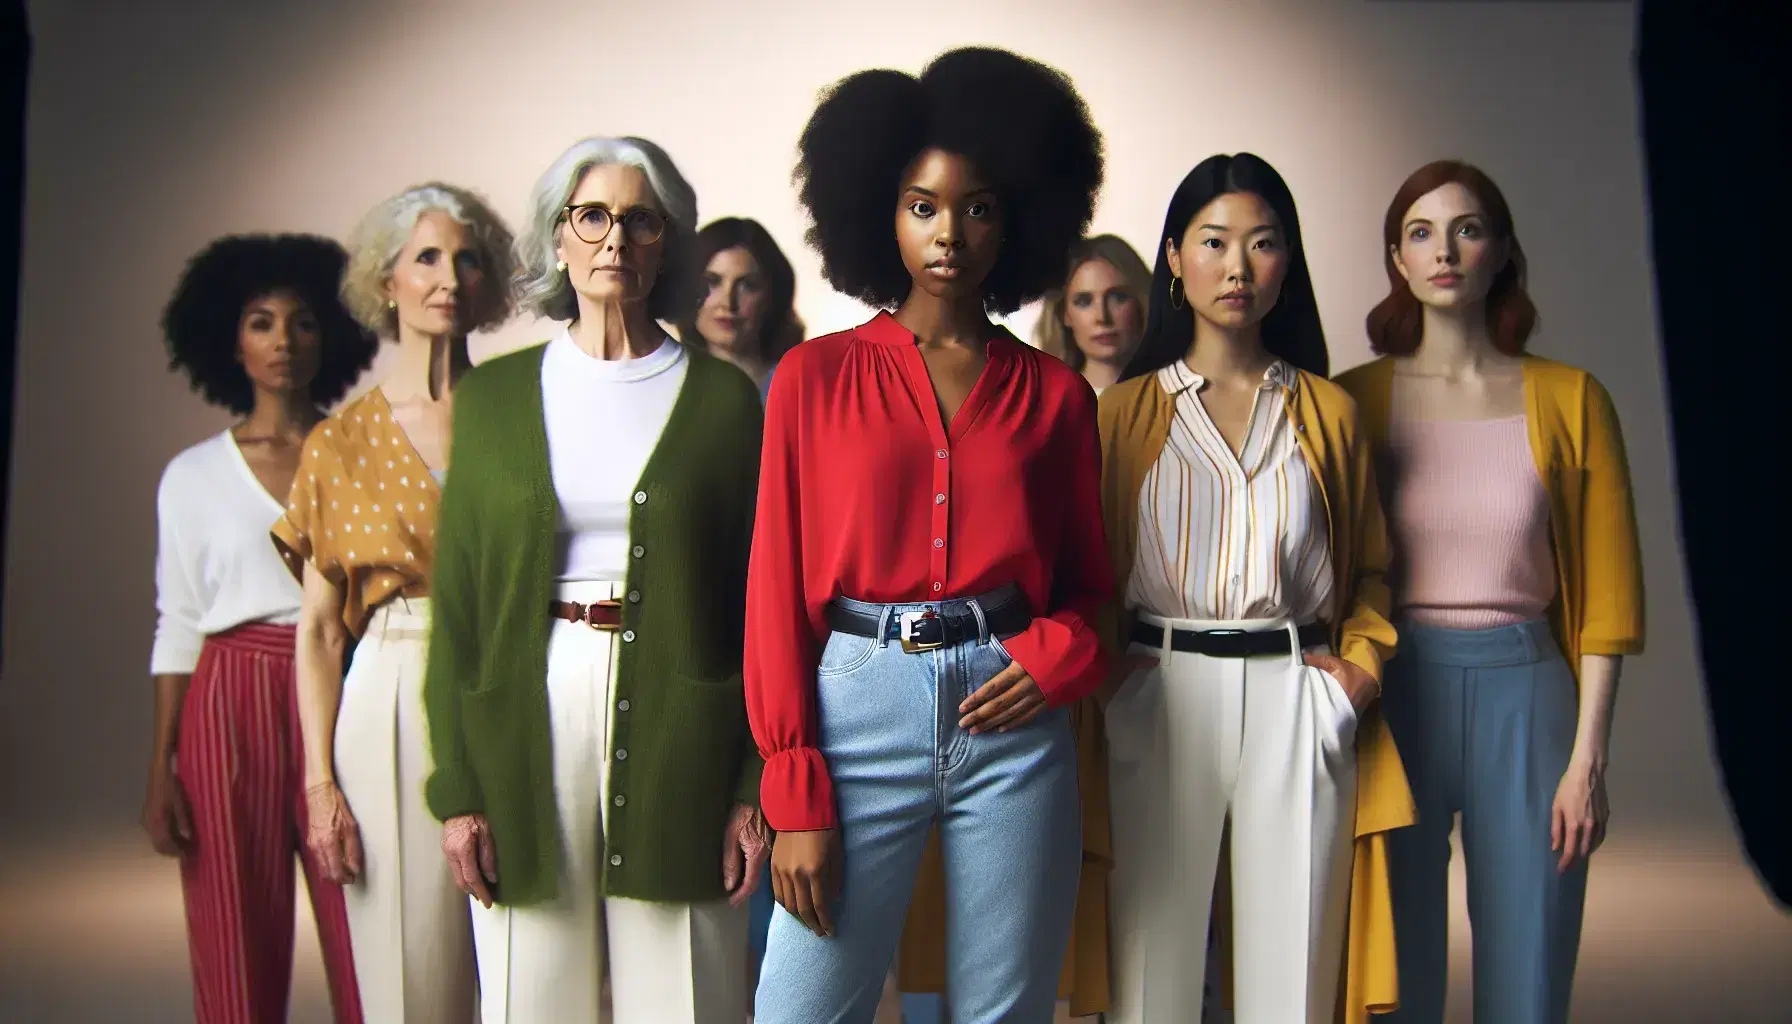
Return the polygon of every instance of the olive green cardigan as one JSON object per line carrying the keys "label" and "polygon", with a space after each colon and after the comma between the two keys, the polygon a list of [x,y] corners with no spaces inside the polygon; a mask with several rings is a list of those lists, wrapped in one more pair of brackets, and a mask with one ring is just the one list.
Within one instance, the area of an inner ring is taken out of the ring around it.
{"label": "olive green cardigan", "polygon": [[[631,556],[626,588],[640,599],[624,602],[611,744],[630,753],[610,765],[610,785],[630,798],[620,807],[601,794],[609,819],[601,891],[610,896],[691,903],[722,897],[722,836],[735,803],[756,803],[761,761],[748,732],[741,675],[745,586],[762,432],[762,405],[752,382],[735,367],[692,350],[685,381],[636,489],[629,525]],[[491,359],[469,373],[456,388],[451,471],[441,499],[424,698],[435,767],[424,788],[429,809],[440,820],[475,811],[485,815],[496,843],[499,875],[495,896],[506,905],[527,905],[555,897],[561,863],[546,678],[559,510],[550,474],[541,389],[543,345]]]}

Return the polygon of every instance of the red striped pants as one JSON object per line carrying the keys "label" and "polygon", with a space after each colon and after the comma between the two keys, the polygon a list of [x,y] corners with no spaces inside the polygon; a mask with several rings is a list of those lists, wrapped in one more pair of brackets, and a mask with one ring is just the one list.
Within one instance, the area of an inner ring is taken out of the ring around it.
{"label": "red striped pants", "polygon": [[181,866],[194,979],[196,1024],[272,1024],[286,1019],[291,982],[294,936],[295,852],[302,859],[335,1014],[340,1024],[361,1024],[362,1018],[342,888],[326,880],[304,845],[307,823],[295,675],[293,627],[253,623],[207,638],[183,703],[176,770],[190,806],[195,842]]}

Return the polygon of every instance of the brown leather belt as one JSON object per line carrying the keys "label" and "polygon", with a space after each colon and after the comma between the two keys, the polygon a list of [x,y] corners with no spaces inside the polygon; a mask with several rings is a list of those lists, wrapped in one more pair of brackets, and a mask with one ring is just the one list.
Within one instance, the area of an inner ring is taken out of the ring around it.
{"label": "brown leather belt", "polygon": [[550,602],[550,614],[553,619],[584,624],[601,631],[616,631],[622,627],[622,609],[620,600],[606,599],[587,604],[554,600]]}

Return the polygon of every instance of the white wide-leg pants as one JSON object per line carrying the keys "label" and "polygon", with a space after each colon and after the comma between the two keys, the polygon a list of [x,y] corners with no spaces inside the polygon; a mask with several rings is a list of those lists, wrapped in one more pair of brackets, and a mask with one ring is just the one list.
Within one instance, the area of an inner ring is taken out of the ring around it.
{"label": "white wide-leg pants", "polygon": [[361,878],[343,888],[356,976],[368,1024],[470,1024],[476,1004],[472,936],[465,902],[441,849],[441,826],[425,805],[424,784],[433,767],[421,694],[430,617],[428,600],[398,596],[377,608],[357,645],[342,690],[334,742],[337,782],[360,829],[365,861]]}
{"label": "white wide-leg pants", "polygon": [[1230,819],[1235,1024],[1328,1024],[1333,1020],[1345,930],[1355,804],[1354,711],[1337,680],[1292,655],[1224,659],[1171,651],[1171,629],[1288,629],[1297,648],[1293,625],[1283,622],[1195,622],[1142,615],[1143,621],[1165,628],[1162,650],[1133,645],[1130,652],[1155,656],[1159,667],[1136,672],[1107,707],[1114,865],[1111,881],[1113,1002],[1108,1024],[1154,1024],[1201,1019],[1208,924],[1223,829]]}
{"label": "white wide-leg pants", "polygon": [[[484,1024],[556,1024],[605,1020],[626,1024],[741,1024],[747,1003],[747,911],[722,901],[696,905],[601,897],[599,890],[605,807],[630,795],[608,792],[611,716],[630,713],[614,699],[617,634],[558,620],[551,626],[547,686],[562,853],[557,899],[520,908],[472,906]],[[617,597],[621,584],[601,582],[561,583],[558,599],[583,603]],[[606,969],[612,1013],[603,1012]],[[724,837],[712,840],[719,869]]]}

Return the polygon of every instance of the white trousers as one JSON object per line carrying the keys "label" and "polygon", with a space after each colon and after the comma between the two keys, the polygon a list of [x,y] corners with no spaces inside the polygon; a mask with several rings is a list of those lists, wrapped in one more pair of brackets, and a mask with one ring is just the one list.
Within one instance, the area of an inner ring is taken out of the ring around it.
{"label": "white trousers", "polygon": [[429,617],[427,599],[393,598],[376,610],[356,649],[343,686],[335,736],[337,782],[360,829],[365,861],[360,880],[344,888],[356,972],[366,1020],[371,1024],[471,1024],[476,1007],[473,947],[466,898],[455,885],[441,846],[441,828],[424,803],[424,782],[432,769],[422,691]]}
{"label": "white trousers", "polygon": [[[605,1020],[628,1024],[741,1024],[747,1008],[747,908],[733,908],[725,901],[697,905],[601,897],[599,890],[605,807],[630,795],[608,792],[611,714],[629,714],[614,698],[617,634],[558,620],[551,627],[547,679],[556,796],[561,830],[561,873],[554,901],[518,908],[472,905],[484,1024],[556,1024]],[[614,582],[561,583],[558,599],[583,603],[616,597],[623,588]],[[611,1013],[604,1012],[603,981],[608,974]],[[715,836],[714,849],[720,863],[723,836]]]}
{"label": "white trousers", "polygon": [[1143,615],[1142,620],[1165,628],[1165,646],[1157,651],[1135,644],[1130,652],[1158,657],[1158,667],[1134,673],[1107,707],[1114,865],[1111,880],[1113,990],[1109,1024],[1150,1024],[1200,1020],[1211,903],[1223,830],[1230,819],[1235,1024],[1331,1024],[1341,972],[1355,808],[1354,709],[1336,679],[1290,655],[1220,659],[1169,650],[1170,629],[1287,629],[1297,650],[1292,626],[1284,622],[1194,622]]}

